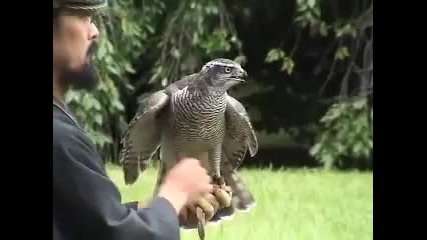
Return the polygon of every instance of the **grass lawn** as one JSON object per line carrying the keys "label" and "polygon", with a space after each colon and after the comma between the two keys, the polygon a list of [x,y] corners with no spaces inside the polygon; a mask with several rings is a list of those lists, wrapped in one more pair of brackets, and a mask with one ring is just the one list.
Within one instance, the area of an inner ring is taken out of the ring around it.
{"label": "grass lawn", "polygon": [[[206,227],[206,240],[325,240],[362,240],[373,239],[373,177],[371,173],[345,172],[347,173],[306,170],[278,171],[264,170],[247,170],[241,169],[240,173],[257,200],[257,206],[249,213],[239,213],[233,220],[224,222],[218,225],[214,225]],[[149,200],[157,174],[156,169],[150,169],[142,175],[136,184],[129,187],[124,185],[122,172],[119,167],[108,166],[109,175],[118,185],[123,195],[123,201],[130,201],[144,199]],[[182,231],[182,240],[188,240],[192,239],[198,240],[197,232],[190,232]]]}

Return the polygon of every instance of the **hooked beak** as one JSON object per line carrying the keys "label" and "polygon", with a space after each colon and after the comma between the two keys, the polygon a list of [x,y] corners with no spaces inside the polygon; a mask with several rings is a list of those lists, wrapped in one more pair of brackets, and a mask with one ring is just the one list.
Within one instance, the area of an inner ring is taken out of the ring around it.
{"label": "hooked beak", "polygon": [[248,77],[248,75],[246,71],[242,69],[238,71],[236,75],[232,77],[232,79],[238,82],[242,82],[241,83],[245,82]]}

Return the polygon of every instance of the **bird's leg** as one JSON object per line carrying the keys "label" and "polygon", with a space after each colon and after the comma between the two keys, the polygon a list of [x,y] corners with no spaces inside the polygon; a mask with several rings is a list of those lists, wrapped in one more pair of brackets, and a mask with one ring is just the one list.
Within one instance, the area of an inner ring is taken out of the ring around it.
{"label": "bird's leg", "polygon": [[212,174],[213,182],[219,186],[221,188],[225,186],[225,182],[222,176],[221,177],[220,169],[221,153],[222,149],[220,144],[219,144],[216,146],[210,151],[209,156],[210,161],[212,164]]}
{"label": "bird's leg", "polygon": [[158,176],[157,178],[155,187],[153,192],[153,196],[157,196],[159,189],[166,174],[166,170],[164,166],[164,162],[161,160],[160,159],[158,167],[159,169]]}

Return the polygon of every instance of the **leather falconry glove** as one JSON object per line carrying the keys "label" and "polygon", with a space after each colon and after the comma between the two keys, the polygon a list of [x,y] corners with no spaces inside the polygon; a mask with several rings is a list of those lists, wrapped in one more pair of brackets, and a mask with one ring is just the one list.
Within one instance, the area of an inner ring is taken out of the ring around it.
{"label": "leather falconry glove", "polygon": [[219,210],[230,206],[231,204],[232,195],[231,188],[225,185],[221,187],[215,184],[213,192],[206,194],[200,198],[194,204],[188,205],[182,209],[179,215],[179,219],[181,227],[188,229],[196,229],[197,227],[200,239],[203,240],[205,235],[204,232],[204,225],[212,219]]}

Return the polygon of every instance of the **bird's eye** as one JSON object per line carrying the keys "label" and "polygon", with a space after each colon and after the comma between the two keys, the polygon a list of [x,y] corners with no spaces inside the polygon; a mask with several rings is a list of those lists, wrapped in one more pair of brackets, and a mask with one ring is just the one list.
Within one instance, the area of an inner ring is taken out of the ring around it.
{"label": "bird's eye", "polygon": [[230,73],[231,72],[231,68],[229,67],[225,67],[224,71],[227,73]]}

